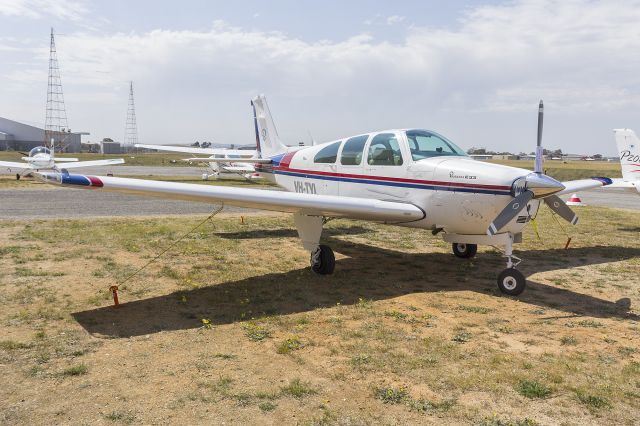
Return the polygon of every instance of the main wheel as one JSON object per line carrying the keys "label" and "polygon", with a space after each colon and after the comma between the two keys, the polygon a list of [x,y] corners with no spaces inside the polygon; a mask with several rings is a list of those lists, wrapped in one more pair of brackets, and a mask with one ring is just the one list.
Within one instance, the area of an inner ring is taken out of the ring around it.
{"label": "main wheel", "polygon": [[507,268],[500,273],[497,280],[498,286],[501,292],[510,295],[516,296],[522,293],[526,286],[526,280],[524,276],[521,272],[514,268]]}
{"label": "main wheel", "polygon": [[323,245],[319,245],[315,251],[311,253],[311,269],[316,273],[322,275],[328,275],[333,273],[335,266],[335,258],[334,254],[332,250],[329,246]]}
{"label": "main wheel", "polygon": [[16,180],[20,180],[20,174],[16,174]]}
{"label": "main wheel", "polygon": [[457,257],[462,258],[471,258],[475,256],[477,252],[477,244],[456,243],[452,243],[453,252]]}

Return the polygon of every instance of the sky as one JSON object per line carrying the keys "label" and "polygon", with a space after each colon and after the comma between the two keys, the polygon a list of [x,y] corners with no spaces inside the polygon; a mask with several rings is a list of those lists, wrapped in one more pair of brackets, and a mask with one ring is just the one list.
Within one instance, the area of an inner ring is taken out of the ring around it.
{"label": "sky", "polygon": [[50,32],[54,27],[69,126],[74,131],[91,132],[82,140],[124,139],[129,81],[134,83],[139,142],[164,144],[209,141],[216,143],[250,144],[255,141],[250,100],[260,92],[266,95],[281,138],[290,145],[313,138],[319,142],[377,130],[414,127],[438,131],[465,149],[476,146],[498,151],[530,152],[535,149],[538,101],[545,100],[544,147],[571,153],[615,155],[613,128],[628,127],[640,131],[640,0],[391,1],[197,1],[0,0],[0,113],[2,117],[40,126],[44,125]]}

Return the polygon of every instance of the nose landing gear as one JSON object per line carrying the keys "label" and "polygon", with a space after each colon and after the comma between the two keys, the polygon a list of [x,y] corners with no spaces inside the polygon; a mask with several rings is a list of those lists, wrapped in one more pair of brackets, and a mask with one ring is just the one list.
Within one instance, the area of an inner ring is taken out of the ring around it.
{"label": "nose landing gear", "polygon": [[521,234],[504,233],[493,235],[468,235],[447,233],[443,237],[446,242],[452,243],[453,253],[460,258],[470,258],[476,255],[477,249],[477,244],[496,245],[503,245],[505,248],[505,255],[507,259],[506,268],[499,275],[497,279],[498,288],[502,293],[514,296],[521,294],[525,290],[526,284],[526,279],[522,273],[515,268],[519,264],[521,260],[513,254],[513,243],[521,242]]}

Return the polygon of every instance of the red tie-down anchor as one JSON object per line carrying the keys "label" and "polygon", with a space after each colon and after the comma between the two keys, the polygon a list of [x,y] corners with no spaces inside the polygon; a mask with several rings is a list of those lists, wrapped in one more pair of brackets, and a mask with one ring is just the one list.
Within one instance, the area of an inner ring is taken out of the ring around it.
{"label": "red tie-down anchor", "polygon": [[108,289],[112,292],[114,304],[114,307],[118,307],[119,306],[118,293],[118,287],[117,285],[113,285]]}

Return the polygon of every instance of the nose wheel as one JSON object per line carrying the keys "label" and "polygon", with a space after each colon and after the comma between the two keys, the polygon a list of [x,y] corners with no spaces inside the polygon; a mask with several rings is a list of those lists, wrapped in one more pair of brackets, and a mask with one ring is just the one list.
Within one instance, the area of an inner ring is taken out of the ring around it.
{"label": "nose wheel", "polygon": [[323,245],[319,245],[311,254],[310,265],[311,263],[311,269],[316,273],[320,275],[328,275],[333,273],[335,266],[335,258],[334,254],[332,250],[329,246]]}
{"label": "nose wheel", "polygon": [[515,268],[511,267],[506,269],[502,271],[498,277],[497,282],[499,288],[502,293],[514,296],[521,294],[524,290],[526,286],[526,280],[523,274]]}
{"label": "nose wheel", "polygon": [[477,252],[477,244],[457,243],[452,243],[452,247],[454,255],[460,258],[471,258],[475,256]]}

